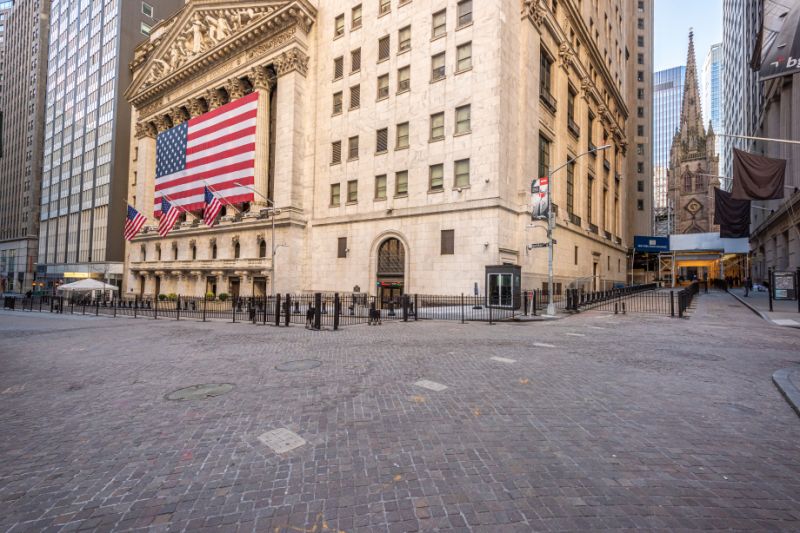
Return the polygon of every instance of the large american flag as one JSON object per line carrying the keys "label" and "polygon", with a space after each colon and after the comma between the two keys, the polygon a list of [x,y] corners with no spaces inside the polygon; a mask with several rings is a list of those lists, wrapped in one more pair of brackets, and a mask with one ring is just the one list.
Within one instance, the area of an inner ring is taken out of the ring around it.
{"label": "large american flag", "polygon": [[158,232],[161,237],[165,237],[173,228],[180,214],[180,210],[176,206],[169,202],[166,198],[162,198],[161,203],[161,217],[159,223]]}
{"label": "large american flag", "polygon": [[258,94],[253,93],[174,127],[157,136],[156,181],[154,199],[155,216],[160,216],[160,208],[163,195],[169,196],[171,202],[187,211],[203,209],[205,204],[205,184],[213,186],[217,194],[229,203],[253,201],[253,191],[235,184],[254,186],[255,146],[257,118]]}
{"label": "large american flag", "polygon": [[127,209],[127,215],[124,228],[124,238],[130,241],[137,235],[146,221],[146,217],[140,213],[134,208],[128,204]]}

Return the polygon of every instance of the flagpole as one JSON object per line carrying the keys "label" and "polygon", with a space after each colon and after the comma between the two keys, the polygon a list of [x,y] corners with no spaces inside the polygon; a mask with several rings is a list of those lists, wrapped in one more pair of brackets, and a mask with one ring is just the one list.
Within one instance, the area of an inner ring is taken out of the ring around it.
{"label": "flagpole", "polygon": [[758,141],[767,142],[774,142],[800,145],[800,141],[780,139],[761,137],[750,136],[718,133],[715,132],[716,137],[717,136],[742,139]]}

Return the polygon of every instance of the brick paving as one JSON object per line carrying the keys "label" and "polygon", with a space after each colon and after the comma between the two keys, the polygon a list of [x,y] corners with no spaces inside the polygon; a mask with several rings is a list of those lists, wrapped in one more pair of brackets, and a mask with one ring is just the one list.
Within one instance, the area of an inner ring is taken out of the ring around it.
{"label": "brick paving", "polygon": [[[350,327],[336,333],[240,324],[161,321],[0,312],[0,531],[261,531],[265,532],[580,531],[615,529],[800,529],[800,420],[771,383],[772,371],[799,362],[800,331],[767,325],[728,294],[700,295],[691,319],[589,312],[558,321],[499,325],[428,322]],[[233,391],[215,398],[177,402],[164,399],[173,390],[201,383],[233,383]],[[258,439],[265,432],[286,427],[307,443],[279,456]],[[277,364],[298,359],[319,359],[321,366],[293,372],[276,371]],[[439,392],[413,385],[424,379],[448,386]]]}

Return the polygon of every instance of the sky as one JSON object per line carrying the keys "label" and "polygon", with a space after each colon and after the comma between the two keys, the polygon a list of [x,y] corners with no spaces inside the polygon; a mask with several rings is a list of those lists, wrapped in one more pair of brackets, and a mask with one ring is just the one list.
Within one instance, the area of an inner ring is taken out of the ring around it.
{"label": "sky", "polygon": [[690,27],[694,29],[694,38],[697,64],[700,70],[711,45],[722,42],[722,8],[723,0],[655,0],[654,25],[654,72],[686,64],[688,37]]}

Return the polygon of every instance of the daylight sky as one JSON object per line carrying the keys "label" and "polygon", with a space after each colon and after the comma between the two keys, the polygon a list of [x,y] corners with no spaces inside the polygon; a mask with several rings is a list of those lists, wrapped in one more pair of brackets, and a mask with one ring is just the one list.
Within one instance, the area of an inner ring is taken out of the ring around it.
{"label": "daylight sky", "polygon": [[722,41],[722,0],[655,0],[654,72],[685,64],[689,29],[693,27],[698,68],[702,68],[703,61],[711,45]]}

